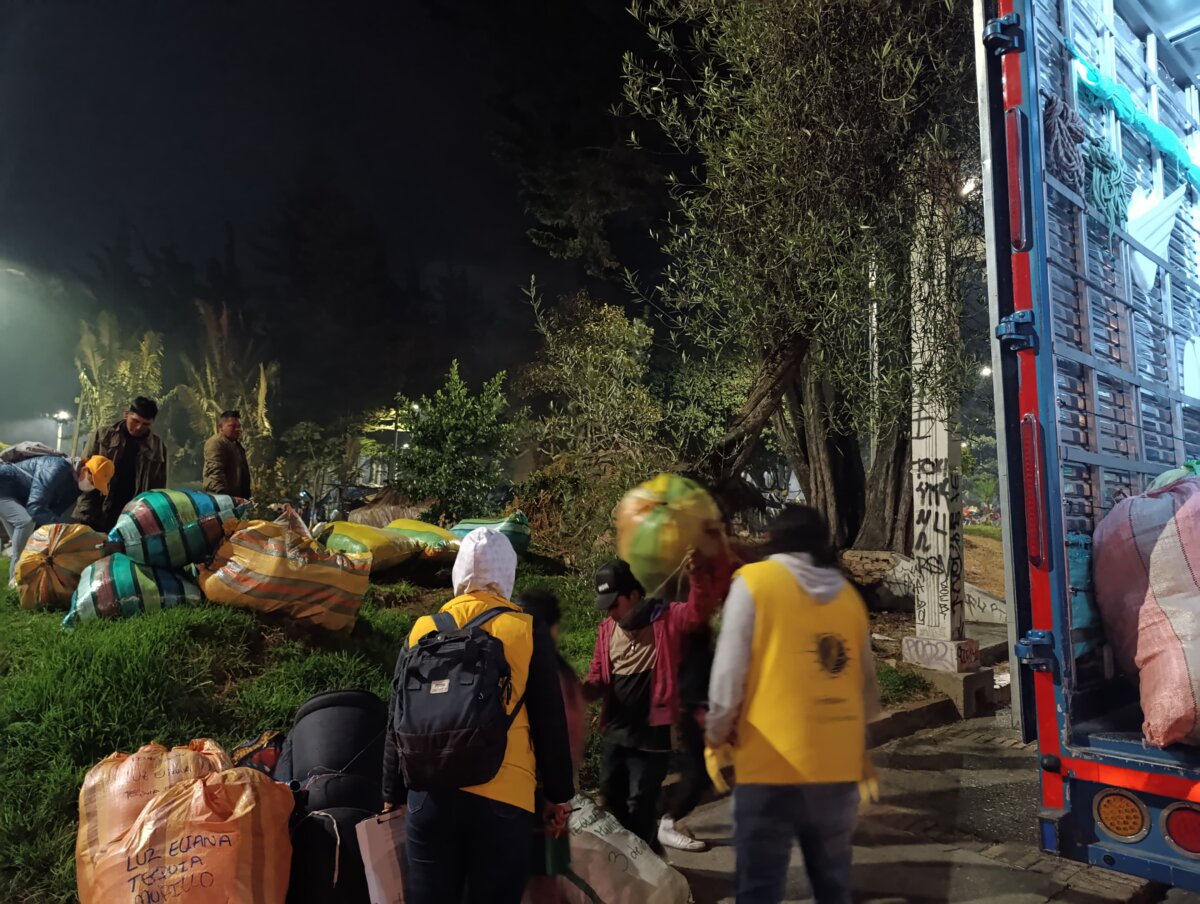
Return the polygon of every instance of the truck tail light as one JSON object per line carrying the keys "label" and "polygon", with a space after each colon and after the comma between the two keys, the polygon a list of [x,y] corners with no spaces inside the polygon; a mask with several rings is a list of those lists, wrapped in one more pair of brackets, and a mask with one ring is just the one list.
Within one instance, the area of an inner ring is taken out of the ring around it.
{"label": "truck tail light", "polygon": [[1110,788],[1102,791],[1096,796],[1093,806],[1093,813],[1097,824],[1102,831],[1114,840],[1124,843],[1132,843],[1140,841],[1148,834],[1150,823],[1147,809],[1143,803],[1127,791]]}
{"label": "truck tail light", "polygon": [[1162,820],[1163,834],[1172,847],[1190,857],[1200,857],[1200,809],[1188,803],[1179,802],[1171,805],[1164,810]]}

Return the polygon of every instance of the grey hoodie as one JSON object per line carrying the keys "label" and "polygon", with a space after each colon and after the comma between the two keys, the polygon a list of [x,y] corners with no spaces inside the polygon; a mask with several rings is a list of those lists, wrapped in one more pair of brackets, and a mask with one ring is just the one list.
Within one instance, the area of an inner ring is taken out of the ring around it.
{"label": "grey hoodie", "polygon": [[[733,733],[744,699],[753,643],[755,619],[755,606],[753,597],[743,580],[739,577],[733,583],[724,607],[709,686],[709,707],[706,722],[706,739],[709,746],[715,747],[728,742]],[[773,554],[769,560],[785,565],[802,588],[819,603],[828,603],[840,593],[847,581],[838,569],[816,565],[808,553]],[[879,710],[878,691],[869,634],[863,639],[863,690],[867,719],[872,718]]]}

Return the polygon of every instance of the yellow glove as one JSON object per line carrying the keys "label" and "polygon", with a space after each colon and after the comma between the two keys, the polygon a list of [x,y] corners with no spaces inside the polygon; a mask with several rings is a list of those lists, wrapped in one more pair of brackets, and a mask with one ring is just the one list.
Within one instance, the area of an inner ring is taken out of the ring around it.
{"label": "yellow glove", "polygon": [[705,760],[707,771],[716,791],[723,794],[729,792],[730,788],[724,777],[722,769],[732,765],[732,745],[725,744],[715,749],[705,746]]}
{"label": "yellow glove", "polygon": [[865,808],[870,803],[879,801],[880,797],[878,780],[868,753],[864,752],[863,777],[859,783],[860,803],[860,810]]}

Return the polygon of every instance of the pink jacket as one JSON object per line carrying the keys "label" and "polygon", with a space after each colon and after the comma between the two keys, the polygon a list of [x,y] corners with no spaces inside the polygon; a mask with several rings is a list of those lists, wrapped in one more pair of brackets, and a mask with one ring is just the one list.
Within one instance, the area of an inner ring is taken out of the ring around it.
{"label": "pink jacket", "polygon": [[[709,576],[693,576],[687,602],[656,602],[651,618],[657,656],[652,676],[649,724],[653,726],[673,725],[679,716],[678,674],[681,642],[684,634],[704,626],[724,597],[724,590],[728,588],[728,567],[722,562]],[[600,730],[604,730],[608,721],[608,705],[607,692],[612,682],[611,641],[616,622],[606,616],[599,625],[593,657],[586,682],[589,687],[602,690],[605,695],[600,718]]]}

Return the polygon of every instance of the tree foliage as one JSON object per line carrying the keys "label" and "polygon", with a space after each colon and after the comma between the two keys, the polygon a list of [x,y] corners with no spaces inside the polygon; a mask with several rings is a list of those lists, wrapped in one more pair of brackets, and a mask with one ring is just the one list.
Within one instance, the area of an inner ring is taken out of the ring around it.
{"label": "tree foliage", "polygon": [[441,389],[415,400],[399,396],[395,403],[401,411],[412,411],[407,421],[408,440],[396,456],[396,485],[412,499],[433,499],[430,517],[447,522],[494,513],[490,492],[504,481],[506,464],[516,451],[517,421],[504,390],[506,375],[502,372],[487,380],[476,395],[461,377],[457,360],[453,362]]}
{"label": "tree foliage", "polygon": [[97,317],[94,325],[84,321],[81,326],[81,335],[75,363],[79,371],[82,413],[82,422],[93,429],[118,419],[135,397],[142,395],[155,399],[161,406],[170,399],[163,393],[163,371],[164,349],[161,335],[149,330],[140,336],[126,337],[115,315],[103,311]]}
{"label": "tree foliage", "polygon": [[195,437],[205,437],[213,432],[221,412],[231,408],[240,411],[244,431],[243,442],[251,469],[260,471],[270,466],[272,429],[268,408],[278,387],[279,366],[277,362],[266,362],[241,318],[225,306],[219,307],[199,302],[197,308],[202,329],[202,356],[197,364],[186,354],[182,358],[187,380],[178,390],[179,398],[186,407]]}
{"label": "tree foliage", "polygon": [[[962,184],[977,154],[974,124],[971,13],[964,0],[769,0],[755,4],[728,0],[635,0],[631,8],[658,49],[649,60],[625,55],[625,103],[667,138],[683,159],[700,159],[669,177],[674,210],[658,236],[669,261],[662,280],[646,293],[680,347],[709,357],[746,361],[753,375],[741,404],[708,452],[708,470],[716,477],[739,473],[750,462],[764,428],[773,422],[811,502],[825,509],[840,540],[851,543],[864,525],[884,520],[869,517],[864,490],[870,467],[880,467],[892,524],[903,520],[906,431],[913,387],[910,352],[914,295],[935,299],[939,318],[921,328],[931,354],[916,378],[923,394],[951,406],[961,387],[962,359],[957,332]],[[882,454],[864,463],[859,438],[874,435]],[[927,245],[916,260],[932,262],[939,279],[912,267],[917,244]],[[889,526],[888,536],[871,540],[895,546],[899,534]],[[936,230],[921,222],[931,212],[939,217]]]}
{"label": "tree foliage", "polygon": [[654,330],[642,320],[630,319],[621,308],[595,301],[582,292],[549,309],[539,300],[534,286],[529,292],[543,346],[523,377],[526,389],[546,400],[546,410],[534,428],[541,452],[553,457],[568,453],[580,459],[595,461],[620,459],[629,462],[662,458],[665,453],[659,435],[666,407],[652,394],[648,382]]}

